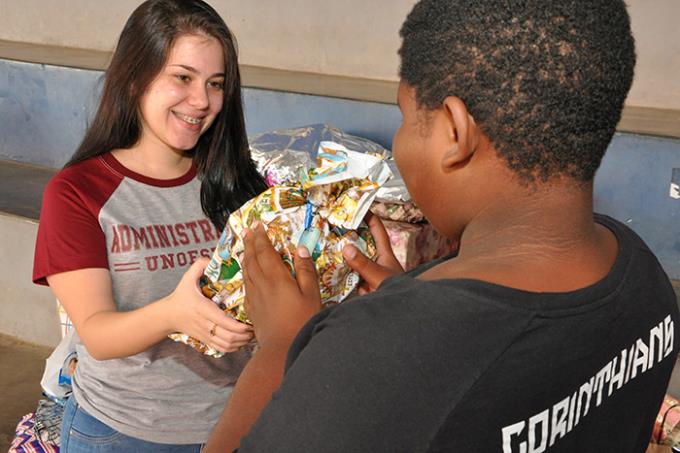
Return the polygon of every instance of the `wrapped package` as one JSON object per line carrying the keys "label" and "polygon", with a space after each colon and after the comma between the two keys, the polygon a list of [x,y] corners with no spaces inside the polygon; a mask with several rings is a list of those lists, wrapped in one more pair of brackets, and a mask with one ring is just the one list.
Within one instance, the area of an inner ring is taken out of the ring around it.
{"label": "wrapped package", "polygon": [[680,401],[670,395],[666,394],[663,401],[654,425],[652,437],[652,441],[657,444],[671,446],[675,447],[680,446]]}
{"label": "wrapped package", "polygon": [[267,186],[294,185],[299,178],[302,171],[307,171],[311,168],[313,163],[309,153],[303,151],[299,151],[287,149],[264,152],[251,147],[251,156],[256,165],[258,171],[265,179]]}
{"label": "wrapped package", "polygon": [[405,270],[409,270],[423,263],[445,256],[454,252],[457,248],[457,241],[449,239],[437,232],[431,224],[427,223],[422,223],[416,224],[386,220],[382,220],[389,237],[395,256]]}
{"label": "wrapped package", "polygon": [[248,138],[252,151],[263,153],[274,153],[288,150],[308,154],[311,159],[315,159],[320,146],[321,142],[334,142],[356,152],[378,155],[388,159],[392,154],[379,144],[366,138],[353,135],[327,124],[313,124],[294,128],[269,131]]}
{"label": "wrapped package", "polygon": [[411,202],[411,196],[399,171],[395,161],[391,156],[387,160],[388,165],[393,175],[391,179],[388,181],[380,188],[376,197],[377,200],[388,204],[393,203],[406,203]]}
{"label": "wrapped package", "polygon": [[[376,198],[383,203],[399,205],[411,203],[411,197],[399,172],[395,162],[391,156],[391,152],[379,144],[366,138],[349,134],[328,124],[313,124],[308,126],[270,131],[249,138],[250,148],[252,158],[256,164],[259,172],[264,176],[269,186],[278,185],[286,185],[297,180],[300,168],[311,168],[321,141],[330,141],[335,142],[357,152],[379,155],[384,157],[393,176],[379,188]],[[411,219],[392,219],[397,220],[411,221]]]}
{"label": "wrapped package", "polygon": [[[455,241],[448,241],[442,237],[430,225],[421,225],[427,222],[422,212],[413,202],[395,163],[389,152],[384,151],[379,154],[384,155],[392,175],[379,189],[375,199],[370,208],[371,212],[384,220],[395,221],[396,223],[385,222],[396,254],[402,265],[410,268],[427,261],[450,253],[457,245]],[[317,154],[309,148],[319,140],[321,136],[331,135],[344,144],[363,152],[383,149],[379,145],[362,138],[354,137],[327,125],[310,126],[266,133],[254,138],[251,142],[251,154],[260,172],[266,179],[269,185],[282,184],[291,184],[298,180],[300,169],[307,170],[312,167],[312,156]]]}
{"label": "wrapped package", "polygon": [[399,222],[416,223],[426,222],[426,218],[420,209],[415,204],[413,201],[403,202],[388,202],[379,200],[375,200],[370,209],[372,213],[384,220],[390,220]]}
{"label": "wrapped package", "polygon": [[[204,295],[212,300],[231,316],[240,321],[249,323],[244,307],[245,289],[241,269],[241,261],[243,254],[243,233],[257,220],[263,225],[272,244],[292,271],[295,249],[300,245],[307,247],[314,262],[318,275],[322,303],[326,305],[339,303],[351,293],[358,283],[360,277],[346,265],[342,256],[342,248],[348,244],[354,245],[367,256],[373,258],[376,253],[375,244],[366,225],[362,222],[380,187],[392,175],[382,156],[354,152],[334,142],[321,142],[314,167],[308,170],[303,169],[295,184],[274,186],[249,201],[230,215],[214,253],[201,281],[201,289]],[[174,340],[183,342],[208,355],[219,357],[223,354],[185,334],[177,333],[170,336]]]}

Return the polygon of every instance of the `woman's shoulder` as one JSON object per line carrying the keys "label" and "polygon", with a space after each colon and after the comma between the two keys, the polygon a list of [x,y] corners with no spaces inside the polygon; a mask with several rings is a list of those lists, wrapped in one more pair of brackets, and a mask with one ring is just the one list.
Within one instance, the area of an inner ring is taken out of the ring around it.
{"label": "woman's shoulder", "polygon": [[111,180],[117,181],[122,179],[122,175],[116,173],[114,169],[108,164],[106,158],[108,153],[91,157],[63,168],[56,173],[49,181],[49,185],[63,186],[65,185],[77,187],[92,187],[93,182],[96,186],[97,181],[104,182]]}
{"label": "woman's shoulder", "polygon": [[105,155],[100,155],[86,159],[63,168],[52,177],[45,188],[44,199],[69,199],[75,196],[82,198],[89,198],[93,196],[100,198],[97,194],[110,194],[119,185],[122,180],[122,175],[118,174],[106,163]]}
{"label": "woman's shoulder", "polygon": [[84,180],[82,178],[87,178],[91,175],[98,176],[109,171],[106,164],[105,159],[106,153],[88,158],[65,167],[58,171],[52,179],[53,181],[60,182],[68,182],[76,184]]}

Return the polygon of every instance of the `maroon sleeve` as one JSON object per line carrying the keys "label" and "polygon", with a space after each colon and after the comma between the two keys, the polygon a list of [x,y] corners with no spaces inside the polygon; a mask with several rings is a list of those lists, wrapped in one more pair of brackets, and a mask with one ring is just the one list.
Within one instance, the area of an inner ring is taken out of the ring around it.
{"label": "maroon sleeve", "polygon": [[64,175],[65,171],[61,171],[48,184],[44,192],[34,256],[33,283],[47,285],[46,277],[58,273],[87,268],[108,268],[106,240],[98,219],[102,203],[91,196],[86,183],[81,180],[82,187],[78,187],[77,179],[69,178]]}

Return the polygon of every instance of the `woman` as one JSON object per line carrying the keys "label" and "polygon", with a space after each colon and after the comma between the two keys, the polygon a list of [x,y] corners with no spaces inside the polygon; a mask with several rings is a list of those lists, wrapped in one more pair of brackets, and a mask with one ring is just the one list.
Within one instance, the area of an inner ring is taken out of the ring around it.
{"label": "woman", "polygon": [[[49,285],[70,316],[80,339],[77,348],[79,361],[74,380],[74,391],[65,408],[61,439],[63,451],[200,451],[249,355],[239,349],[253,338],[250,328],[229,318],[200,293],[196,284],[229,213],[266,187],[250,159],[244,125],[237,58],[233,36],[217,12],[201,0],[150,0],[139,6],[127,20],[106,76],[99,108],[78,150],[60,173],[51,180],[45,192],[37,241],[33,278],[36,283]],[[167,339],[168,333],[182,331],[228,354],[221,360],[202,355],[187,346]]]}

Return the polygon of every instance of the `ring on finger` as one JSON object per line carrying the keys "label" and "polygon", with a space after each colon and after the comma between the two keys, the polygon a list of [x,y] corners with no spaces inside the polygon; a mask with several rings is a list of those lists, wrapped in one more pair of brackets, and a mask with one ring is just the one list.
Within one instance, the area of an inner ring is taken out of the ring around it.
{"label": "ring on finger", "polygon": [[209,332],[210,336],[215,336],[216,334],[217,323],[214,323],[212,327]]}

